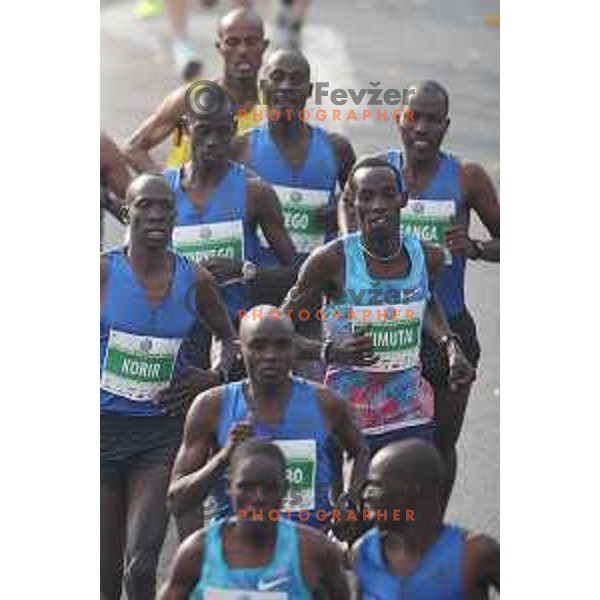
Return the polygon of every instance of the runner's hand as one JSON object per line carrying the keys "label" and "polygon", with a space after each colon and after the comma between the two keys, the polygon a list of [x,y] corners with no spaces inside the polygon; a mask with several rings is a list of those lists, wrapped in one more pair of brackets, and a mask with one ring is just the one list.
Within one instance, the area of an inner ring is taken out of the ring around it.
{"label": "runner's hand", "polygon": [[241,261],[223,257],[212,257],[202,260],[201,264],[214,276],[218,283],[223,283],[235,279],[239,279],[243,277],[242,269],[243,265]]}
{"label": "runner's hand", "polygon": [[450,389],[454,391],[458,388],[468,385],[475,380],[476,374],[475,370],[466,357],[458,344],[453,343],[448,346],[449,383]]}
{"label": "runner's hand", "polygon": [[335,364],[349,366],[369,366],[377,362],[378,358],[373,353],[373,342],[371,337],[367,335],[362,334],[349,337],[340,342],[334,343],[330,351],[330,363]]}
{"label": "runner's hand", "polygon": [[453,225],[446,230],[445,239],[445,243],[448,249],[453,254],[466,257],[473,260],[477,255],[477,251],[473,243],[468,234],[467,226],[462,224],[458,225]]}
{"label": "runner's hand", "polygon": [[182,414],[184,414],[191,403],[198,394],[203,391],[216,386],[219,384],[219,374],[213,371],[188,366],[183,368],[176,380],[167,388],[159,391],[156,395],[154,401],[160,407],[168,414],[172,416]]}
{"label": "runner's hand", "polygon": [[226,448],[231,455],[236,446],[252,437],[252,425],[251,421],[246,419],[235,423],[230,428],[226,444]]}

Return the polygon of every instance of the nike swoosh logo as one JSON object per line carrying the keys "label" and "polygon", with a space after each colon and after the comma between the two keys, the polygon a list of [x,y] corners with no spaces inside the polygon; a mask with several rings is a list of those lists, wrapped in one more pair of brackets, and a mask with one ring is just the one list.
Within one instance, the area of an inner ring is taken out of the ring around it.
{"label": "nike swoosh logo", "polygon": [[268,581],[259,581],[257,585],[258,591],[267,591],[273,589],[286,582],[290,580],[289,576]]}

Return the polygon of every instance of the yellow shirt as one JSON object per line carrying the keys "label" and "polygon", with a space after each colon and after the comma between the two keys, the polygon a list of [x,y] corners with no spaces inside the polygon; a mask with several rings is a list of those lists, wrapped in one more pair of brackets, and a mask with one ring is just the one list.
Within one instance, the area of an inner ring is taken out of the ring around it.
{"label": "yellow shirt", "polygon": [[[166,163],[169,168],[177,168],[181,166],[191,158],[191,145],[189,136],[184,132],[176,130],[171,139],[171,145],[167,156]],[[241,117],[238,114],[238,134],[242,133],[252,128],[259,126],[264,120],[266,113],[266,106],[257,103],[254,107]]]}

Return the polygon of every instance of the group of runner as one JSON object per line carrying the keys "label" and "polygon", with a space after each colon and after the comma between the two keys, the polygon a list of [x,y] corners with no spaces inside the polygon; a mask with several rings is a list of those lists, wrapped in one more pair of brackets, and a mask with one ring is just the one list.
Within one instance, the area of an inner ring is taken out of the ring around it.
{"label": "group of runner", "polygon": [[[491,180],[479,165],[462,162],[440,149],[450,122],[448,93],[431,80],[415,85],[398,127],[402,149],[358,159],[348,139],[303,121],[298,115],[311,95],[311,66],[298,50],[278,50],[262,61],[267,45],[261,19],[249,9],[236,9],[219,21],[216,43],[225,64],[219,82],[225,97],[218,111],[186,110],[186,87],[174,91],[126,143],[122,155],[106,137],[101,137],[101,188],[109,189],[115,212],[128,222],[126,245],[101,255],[101,597],[119,600],[123,586],[129,599],[150,599],[156,596],[156,570],[170,514],[174,516],[181,543],[159,598],[348,598],[347,571],[355,573],[355,589],[362,598],[484,598],[490,585],[499,588],[499,546],[495,540],[443,523],[457,468],[456,447],[480,353],[475,325],[465,303],[464,278],[467,260],[499,262],[499,204]],[[172,135],[168,168],[156,164],[149,152]],[[468,228],[473,210],[489,232],[489,240],[472,240]],[[289,118],[259,122],[254,119],[261,102]],[[259,100],[258,75],[263,66],[266,81]],[[124,161],[141,174],[131,181]]]}

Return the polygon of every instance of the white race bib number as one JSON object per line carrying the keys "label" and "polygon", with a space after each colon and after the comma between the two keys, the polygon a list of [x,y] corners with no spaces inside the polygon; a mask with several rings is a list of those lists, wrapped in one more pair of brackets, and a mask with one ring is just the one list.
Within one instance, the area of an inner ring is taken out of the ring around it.
{"label": "white race bib number", "polygon": [[411,199],[402,211],[401,224],[403,233],[411,232],[417,235],[422,242],[439,246],[444,250],[445,264],[451,264],[452,256],[445,245],[445,234],[456,215],[455,204],[453,200],[432,201]]}
{"label": "white race bib number", "polygon": [[371,336],[373,340],[374,353],[379,359],[373,366],[356,368],[373,372],[386,372],[406,370],[417,366],[419,361],[421,324],[425,307],[425,300],[410,303],[391,306],[354,306],[350,309],[349,316],[351,320],[353,333],[359,333]]}
{"label": "white race bib number", "polygon": [[286,475],[290,488],[289,497],[284,503],[281,510],[296,512],[315,509],[315,485],[317,457],[316,452],[316,440],[275,440],[274,442],[282,451],[286,460]]}
{"label": "white race bib number", "polygon": [[111,329],[106,350],[101,381],[101,389],[127,398],[133,401],[149,401],[157,391],[168,386],[174,370],[181,339],[159,338],[135,335]]}
{"label": "white race bib number", "polygon": [[204,259],[215,257],[220,257],[240,261],[244,261],[244,239],[243,224],[241,220],[216,223],[175,227],[173,233],[173,246],[178,253],[197,263]]}
{"label": "white race bib number", "polygon": [[[318,221],[318,211],[327,206],[330,192],[326,190],[315,190],[272,185],[277,195],[281,205],[286,228],[298,253],[309,253],[324,243],[325,235],[325,228],[323,223]],[[268,243],[261,231],[259,235],[260,243],[263,248],[269,248]]]}

